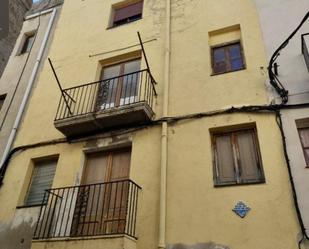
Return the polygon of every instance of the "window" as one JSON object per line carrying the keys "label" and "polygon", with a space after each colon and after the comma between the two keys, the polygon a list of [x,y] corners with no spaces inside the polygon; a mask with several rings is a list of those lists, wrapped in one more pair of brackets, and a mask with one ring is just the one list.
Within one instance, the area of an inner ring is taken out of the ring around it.
{"label": "window", "polygon": [[299,128],[298,130],[302,146],[305,158],[306,164],[306,165],[309,169],[309,128]]}
{"label": "window", "polygon": [[48,159],[50,160],[46,160],[35,162],[31,182],[28,191],[27,197],[25,203],[26,207],[27,206],[42,204],[43,199],[45,190],[51,188],[56,168],[57,160],[53,159]]}
{"label": "window", "polygon": [[[309,33],[305,33],[307,34],[302,34],[301,39],[302,37],[302,51],[304,58],[308,71],[309,71],[309,50],[308,52],[309,48]],[[308,166],[308,163],[307,164]]]}
{"label": "window", "polygon": [[[132,60],[126,61],[121,63],[108,66],[102,68],[101,78],[103,82],[99,87],[98,97],[96,105],[98,110],[107,109],[135,103],[137,99],[139,80],[139,74],[141,62],[140,58]],[[107,80],[111,78],[113,80]]]}
{"label": "window", "polygon": [[235,42],[237,43],[233,43],[225,45],[221,45],[214,47],[212,47],[212,64],[213,74],[219,74],[234,71],[240,70],[245,68],[243,56],[240,42]]}
{"label": "window", "polygon": [[256,183],[265,182],[264,176],[262,168],[260,155],[256,132],[254,128],[249,129],[239,130],[230,132],[213,134],[212,136],[212,140],[214,155],[214,173],[215,185],[228,185],[250,183]]}
{"label": "window", "polygon": [[[78,193],[77,201],[72,225],[71,234],[72,236],[83,235],[88,235],[89,229],[99,234],[124,233],[125,231],[127,204],[129,197],[129,186],[127,181],[129,178],[131,154],[131,148],[124,148],[122,149],[96,153],[87,155],[87,158],[82,180],[82,185],[99,184],[87,189],[89,197],[85,198],[85,191],[82,187]],[[86,207],[81,216],[81,209],[77,207]],[[97,219],[96,225],[90,220]],[[106,183],[103,186],[99,183]]]}
{"label": "window", "polygon": [[2,95],[0,95],[0,112],[1,110],[3,105],[6,97],[6,94]]}
{"label": "window", "polygon": [[144,1],[137,1],[139,2],[132,3],[125,6],[119,7],[114,7],[113,11],[114,11],[112,26],[117,26],[132,22],[138,20],[142,18],[143,2]]}
{"label": "window", "polygon": [[33,44],[35,36],[34,32],[33,34],[26,35],[24,41],[20,54],[28,53],[30,50]]}

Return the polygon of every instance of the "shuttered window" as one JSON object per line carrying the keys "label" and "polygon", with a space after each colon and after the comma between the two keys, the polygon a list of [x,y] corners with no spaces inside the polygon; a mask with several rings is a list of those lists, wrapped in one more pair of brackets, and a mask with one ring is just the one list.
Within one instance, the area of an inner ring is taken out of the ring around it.
{"label": "shuttered window", "polygon": [[302,128],[298,129],[301,142],[305,158],[307,168],[308,166],[309,168],[309,128]]}
{"label": "shuttered window", "polygon": [[225,133],[213,134],[214,163],[215,185],[227,185],[249,183],[265,182],[265,181],[261,163],[260,154],[256,134],[255,129],[246,129],[248,130],[243,130]]}
{"label": "shuttered window", "polygon": [[46,160],[37,162],[36,161],[33,171],[31,182],[28,190],[28,194],[25,203],[26,206],[36,205],[38,204],[42,204],[43,199],[45,190],[51,188],[55,173],[56,168],[57,160]]}
{"label": "shuttered window", "polygon": [[118,26],[127,23],[135,21],[142,18],[143,2],[144,1],[138,1],[138,2],[124,6],[125,7],[115,8],[114,9],[114,13],[113,26]]}

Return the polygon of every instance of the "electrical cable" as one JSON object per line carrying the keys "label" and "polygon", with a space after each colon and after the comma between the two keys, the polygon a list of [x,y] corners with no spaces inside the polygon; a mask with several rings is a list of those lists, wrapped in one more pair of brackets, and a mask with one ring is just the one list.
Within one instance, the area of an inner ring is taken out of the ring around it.
{"label": "electrical cable", "polygon": [[289,177],[292,189],[294,205],[295,205],[296,212],[301,228],[303,237],[299,243],[300,243],[300,245],[304,238],[309,239],[308,235],[307,235],[305,226],[303,222],[302,216],[300,210],[298,202],[298,199],[296,190],[291,168],[290,161],[287,150],[286,139],[284,132],[282,119],[280,109],[278,110],[276,110],[276,118],[277,124],[279,128],[282,139],[284,154],[288,170]]}
{"label": "electrical cable", "polygon": [[[119,128],[113,131],[111,135],[116,135],[128,133],[158,125],[164,122],[173,123],[180,121],[210,117],[218,115],[237,113],[275,113],[276,110],[283,109],[298,108],[309,107],[309,102],[304,104],[294,105],[264,105],[260,106],[256,105],[237,107],[233,107],[225,109],[208,112],[202,112],[193,114],[183,115],[172,117],[164,117],[153,121],[147,124],[127,126]],[[14,154],[19,151],[37,147],[51,145],[59,143],[70,143],[79,142],[85,140],[91,140],[94,135],[97,139],[99,134],[94,134],[90,136],[89,135],[80,137],[50,140],[38,143],[27,145],[20,146],[15,148],[11,150],[8,156],[1,167],[0,172],[0,188],[3,183],[3,180],[10,160],[13,155]]]}
{"label": "electrical cable", "polygon": [[[291,184],[293,199],[297,215],[298,220],[301,228],[302,234],[302,238],[298,243],[298,247],[301,248],[301,244],[305,238],[309,240],[303,221],[298,203],[298,199],[292,174],[290,162],[288,155],[286,143],[286,138],[284,133],[282,121],[281,114],[280,110],[285,109],[300,108],[309,107],[309,103],[302,103],[304,104],[286,105],[281,104],[279,105],[256,105],[237,107],[233,107],[225,109],[208,112],[204,112],[192,114],[173,117],[164,117],[145,125],[133,126],[132,127],[126,126],[124,129],[123,127],[118,130],[113,131],[114,134],[110,134],[103,136],[105,137],[118,134],[117,135],[134,132],[135,131],[151,127],[152,126],[160,124],[164,122],[172,123],[180,121],[193,119],[197,119],[219,115],[239,113],[271,113],[276,115],[276,121],[279,128],[282,140],[284,155],[288,170],[289,178]],[[0,170],[0,187],[2,186],[4,177],[10,160],[15,153],[29,149],[43,146],[56,145],[54,144],[80,142],[83,140],[89,140],[92,138],[88,136],[85,137],[77,138],[74,140],[70,140],[67,138],[63,138],[46,141],[33,144],[25,145],[17,147],[11,150],[8,156],[2,166]],[[96,133],[95,138],[99,138]]]}
{"label": "electrical cable", "polygon": [[281,83],[273,70],[273,67],[276,60],[279,56],[280,55],[280,51],[286,47],[291,39],[292,39],[297,32],[302,26],[309,17],[309,10],[306,15],[305,15],[300,23],[296,28],[288,37],[276,50],[271,57],[268,67],[269,81],[270,83],[275,89],[281,98],[282,100],[282,104],[284,104],[288,102],[288,92]]}

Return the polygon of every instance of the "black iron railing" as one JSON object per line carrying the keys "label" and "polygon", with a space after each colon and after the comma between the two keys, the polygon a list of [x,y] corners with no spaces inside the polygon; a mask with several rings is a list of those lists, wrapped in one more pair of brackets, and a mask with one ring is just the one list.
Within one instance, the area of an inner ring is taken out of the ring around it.
{"label": "black iron railing", "polygon": [[109,182],[96,184],[50,189],[46,191],[41,209],[34,235],[34,239],[44,239],[66,237],[82,237],[87,236],[110,235],[125,234],[130,236],[136,238],[136,222],[137,214],[138,194],[140,187],[131,180],[123,180],[121,181]]}
{"label": "black iron railing", "polygon": [[121,107],[143,102],[147,103],[152,109],[155,96],[156,96],[155,85],[154,87],[155,82],[148,70],[143,70],[99,81],[65,89],[62,95],[59,103],[55,120],[60,120],[73,117],[82,116],[87,114]]}

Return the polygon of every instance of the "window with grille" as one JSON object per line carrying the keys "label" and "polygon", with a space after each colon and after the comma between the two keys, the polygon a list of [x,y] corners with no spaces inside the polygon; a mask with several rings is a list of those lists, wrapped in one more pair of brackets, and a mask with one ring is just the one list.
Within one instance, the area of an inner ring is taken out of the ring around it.
{"label": "window with grille", "polygon": [[231,43],[231,44],[215,46],[211,48],[212,58],[212,64],[213,74],[219,74],[228,72],[237,71],[245,68],[243,54],[240,42]]}
{"label": "window with grille", "polygon": [[131,3],[124,6],[118,7],[114,7],[113,10],[113,18],[112,25],[113,27],[121,25],[132,22],[138,20],[142,18],[143,5],[143,1],[136,1],[138,2]]}
{"label": "window with grille", "polygon": [[214,158],[214,173],[215,185],[229,185],[249,183],[256,183],[265,182],[262,166],[260,152],[255,127],[250,129],[244,129],[230,132],[218,133],[212,134],[212,142]]}
{"label": "window with grille", "polygon": [[25,201],[25,205],[27,206],[38,205],[43,203],[44,194],[46,189],[50,189],[52,186],[53,181],[55,173],[57,163],[57,159],[51,159],[49,160],[44,160],[36,162],[35,163],[34,167],[30,184],[28,189],[28,193]]}

